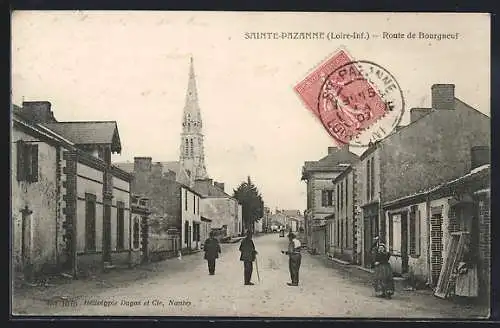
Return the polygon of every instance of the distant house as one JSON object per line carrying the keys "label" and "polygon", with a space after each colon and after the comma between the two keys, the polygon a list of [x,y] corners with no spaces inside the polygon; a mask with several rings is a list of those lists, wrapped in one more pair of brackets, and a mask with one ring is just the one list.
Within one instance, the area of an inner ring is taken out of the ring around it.
{"label": "distant house", "polygon": [[302,180],[307,182],[307,208],[305,212],[305,230],[307,246],[313,251],[324,255],[329,247],[327,237],[327,222],[326,218],[334,213],[336,203],[335,200],[335,192],[332,180],[344,171],[347,165],[354,163],[358,160],[358,156],[350,152],[347,146],[342,147],[344,148],[329,147],[327,156],[317,161],[306,161],[302,169]]}
{"label": "distant house", "polygon": [[358,199],[357,174],[357,166],[356,163],[346,166],[343,172],[333,179],[333,186],[335,193],[335,200],[334,213],[328,217],[328,224],[327,239],[329,243],[329,248],[327,252],[334,257],[353,263],[358,263],[359,259],[358,256],[360,252],[359,243],[358,227],[360,222],[359,211],[357,207]]}
{"label": "distant house", "polygon": [[201,203],[201,212],[204,217],[211,220],[211,225],[212,229],[224,229],[227,234],[226,238],[241,235],[243,231],[242,210],[242,206],[236,199],[229,195],[224,190],[224,183],[216,182],[209,178],[195,180],[194,189],[202,196]]}
{"label": "distant house", "polygon": [[24,102],[22,107],[14,107],[13,120],[13,140],[17,146],[13,148],[12,176],[17,180],[13,185],[12,205],[23,209],[18,221],[17,216],[18,211],[12,211],[15,224],[14,231],[20,231],[14,245],[15,258],[25,262],[23,267],[31,267],[34,272],[44,271],[47,265],[62,270],[72,271],[73,275],[84,274],[89,270],[100,269],[113,264],[128,264],[133,254],[141,251],[132,247],[130,229],[130,187],[131,175],[111,165],[111,153],[120,153],[121,147],[116,121],[58,122],[53,115],[50,102]]}
{"label": "distant house", "polygon": [[[153,163],[151,157],[134,157],[132,189],[133,194],[142,194],[149,198],[151,205],[152,216],[163,218],[168,221],[161,225],[162,231],[152,231],[150,232],[166,236],[168,227],[175,228],[179,234],[180,242],[179,248],[185,252],[189,252],[193,250],[200,249],[201,237],[201,206],[200,201],[202,197],[198,192],[186,185],[180,182],[175,172],[167,167],[167,171],[164,171],[162,162]],[[116,166],[130,170],[131,166],[126,163],[115,163]],[[159,248],[168,251],[172,251],[171,245],[165,245]],[[164,241],[169,244],[170,242],[166,237]]]}
{"label": "distant house", "polygon": [[201,244],[202,246],[206,239],[208,239],[212,228],[211,227],[211,220],[201,216],[201,220],[200,237]]}

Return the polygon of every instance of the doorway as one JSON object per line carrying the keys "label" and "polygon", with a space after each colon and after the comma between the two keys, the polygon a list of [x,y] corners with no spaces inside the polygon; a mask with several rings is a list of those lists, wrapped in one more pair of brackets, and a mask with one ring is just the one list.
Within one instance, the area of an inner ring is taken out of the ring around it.
{"label": "doorway", "polygon": [[409,269],[409,265],[408,244],[408,232],[409,234],[408,225],[408,213],[406,212],[402,212],[401,215],[401,261],[402,259],[401,270],[402,274],[408,273]]}
{"label": "doorway", "polygon": [[32,278],[31,255],[31,247],[32,229],[31,225],[32,221],[32,212],[27,207],[21,211],[22,215],[21,230],[21,264],[22,268],[25,278],[29,280]]}
{"label": "doorway", "polygon": [[141,219],[141,240],[142,238],[141,247],[141,262],[145,263],[149,261],[148,244],[149,236],[149,232],[148,217],[146,216],[142,216]]}

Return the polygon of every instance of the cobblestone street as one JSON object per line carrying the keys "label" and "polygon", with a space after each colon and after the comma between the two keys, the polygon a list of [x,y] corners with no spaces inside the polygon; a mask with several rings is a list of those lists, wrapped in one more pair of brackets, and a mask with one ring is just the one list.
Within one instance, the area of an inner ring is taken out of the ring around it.
{"label": "cobblestone street", "polygon": [[243,286],[243,266],[239,259],[238,244],[222,244],[223,253],[217,264],[215,276],[209,276],[202,252],[178,259],[172,259],[129,270],[119,270],[102,275],[98,278],[62,282],[46,287],[28,287],[15,292],[13,304],[13,314],[53,315],[120,315],[143,316],[153,315],[166,316],[264,316],[360,317],[467,318],[485,317],[488,311],[476,307],[460,305],[433,297],[430,292],[397,290],[393,300],[375,298],[369,283],[345,271],[329,267],[321,258],[312,256],[304,252],[300,274],[300,287],[286,287],[289,278],[287,257],[279,251],[286,248],[287,239],[274,234],[257,237],[253,240],[258,251],[259,282],[254,265],[253,286]]}

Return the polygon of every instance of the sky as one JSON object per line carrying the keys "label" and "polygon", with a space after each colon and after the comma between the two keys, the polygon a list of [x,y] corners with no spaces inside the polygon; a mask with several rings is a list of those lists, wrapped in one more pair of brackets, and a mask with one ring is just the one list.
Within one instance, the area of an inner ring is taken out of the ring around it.
{"label": "sky", "polygon": [[[155,161],[173,161],[179,159],[181,124],[189,70],[189,57],[193,56],[205,138],[205,158],[208,174],[216,181],[224,182],[229,193],[249,175],[261,192],[266,205],[272,209],[306,209],[306,184],[300,180],[303,162],[317,160],[327,155],[327,148],[335,144],[321,124],[303,104],[292,88],[320,63],[342,46],[355,58],[373,61],[391,72],[403,90],[406,108],[402,124],[408,123],[408,109],[414,107],[430,107],[431,85],[437,83],[454,83],[456,97],[490,116],[490,22],[488,14],[299,13],[189,12],[147,12],[17,11],[12,15],[12,103],[20,105],[24,101],[51,101],[56,120],[117,120],[123,150],[121,154],[113,156],[113,161],[133,161],[134,156],[150,156]],[[362,32],[381,35],[386,32],[458,33],[458,40],[398,39],[371,38],[367,40],[252,40],[244,38],[245,32]],[[351,149],[359,154],[361,149]]]}

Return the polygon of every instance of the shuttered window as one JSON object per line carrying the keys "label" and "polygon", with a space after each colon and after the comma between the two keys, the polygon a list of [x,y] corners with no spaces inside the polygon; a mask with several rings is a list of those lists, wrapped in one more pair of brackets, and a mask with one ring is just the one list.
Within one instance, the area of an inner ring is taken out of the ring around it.
{"label": "shuttered window", "polygon": [[322,190],[322,201],[321,206],[324,207],[329,207],[333,206],[333,190]]}
{"label": "shuttered window", "polygon": [[18,141],[16,147],[17,157],[16,155],[17,163],[17,181],[38,182],[38,145],[36,144],[26,143],[22,141]]}

